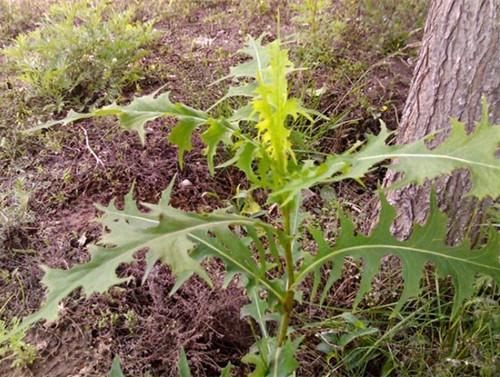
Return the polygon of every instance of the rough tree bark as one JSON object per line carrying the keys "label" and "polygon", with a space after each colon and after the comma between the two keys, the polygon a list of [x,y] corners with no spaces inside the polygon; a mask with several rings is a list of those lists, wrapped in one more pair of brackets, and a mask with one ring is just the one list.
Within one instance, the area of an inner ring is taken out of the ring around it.
{"label": "rough tree bark", "polygon": [[[450,129],[449,118],[454,117],[466,123],[468,132],[473,129],[475,121],[479,120],[481,113],[481,96],[487,96],[490,112],[490,119],[497,125],[500,120],[500,0],[432,0],[427,18],[422,45],[396,140],[397,143],[409,143],[439,129]],[[467,172],[459,172],[449,177],[439,179],[436,184],[441,208],[445,210],[450,217],[449,242],[454,243],[461,238],[466,230],[479,219],[487,203],[478,204],[475,200],[462,198],[468,188]],[[403,239],[409,234],[412,222],[423,222],[428,212],[429,184],[424,187],[413,186],[391,193],[388,199],[398,207],[398,217],[394,226],[394,234]],[[439,144],[446,136],[446,132],[441,132],[431,146]],[[390,172],[385,181],[389,183],[397,179],[396,175]]]}

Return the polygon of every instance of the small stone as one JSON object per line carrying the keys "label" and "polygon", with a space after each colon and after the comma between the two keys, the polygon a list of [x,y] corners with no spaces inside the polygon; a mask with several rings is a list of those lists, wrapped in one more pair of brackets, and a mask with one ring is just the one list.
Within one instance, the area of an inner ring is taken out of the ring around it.
{"label": "small stone", "polygon": [[192,43],[195,47],[202,48],[210,47],[212,45],[216,38],[212,38],[201,36],[202,37],[195,38]]}
{"label": "small stone", "polygon": [[87,242],[87,238],[85,234],[85,233],[81,235],[77,242],[77,243],[80,247],[85,246],[85,245]]}
{"label": "small stone", "polygon": [[179,187],[181,188],[185,188],[189,187],[193,185],[191,181],[187,179],[184,179],[184,180],[180,182]]}

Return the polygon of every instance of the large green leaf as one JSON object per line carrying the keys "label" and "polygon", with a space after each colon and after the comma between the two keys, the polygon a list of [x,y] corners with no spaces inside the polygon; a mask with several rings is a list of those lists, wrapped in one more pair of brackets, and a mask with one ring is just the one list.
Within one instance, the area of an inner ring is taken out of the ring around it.
{"label": "large green leaf", "polygon": [[[488,105],[483,97],[483,106],[482,117],[471,133],[467,136],[464,123],[452,118],[450,134],[445,141],[432,150],[424,150],[425,146],[423,141],[404,146],[401,150],[393,152],[391,157],[396,159],[393,169],[404,173],[403,181],[397,183],[400,185],[412,182],[422,183],[426,177],[430,178],[447,173],[454,169],[465,168],[470,171],[472,186],[467,194],[482,198],[488,196],[495,198],[499,196],[500,180],[500,162],[497,154],[500,147],[500,126],[490,124],[488,117]],[[365,155],[365,159],[370,158]]]}
{"label": "large green leaf", "polygon": [[[258,226],[259,221],[239,216],[214,213],[205,215],[200,215],[181,211],[169,206],[171,183],[158,204],[143,204],[150,212],[143,212],[136,205],[131,192],[125,197],[123,209],[118,209],[114,202],[106,207],[97,206],[104,213],[98,220],[108,231],[104,233],[99,245],[95,245],[90,248],[91,260],[67,270],[55,269],[44,267],[45,274],[42,281],[47,288],[47,297],[41,308],[35,313],[24,320],[20,327],[24,328],[37,320],[46,319],[50,321],[56,319],[61,301],[76,289],[81,287],[85,295],[104,292],[113,285],[123,283],[129,279],[117,276],[116,270],[120,264],[133,262],[134,254],[140,250],[147,249],[145,278],[157,261],[167,263],[177,279],[173,291],[194,273],[200,276],[210,285],[210,279],[200,264],[200,260],[211,255],[219,257],[228,263],[228,274],[240,273],[248,276],[248,280],[257,284],[262,283],[266,288],[273,289],[279,298],[281,294],[276,285],[267,282],[263,273],[256,265],[251,252],[229,228],[229,226]],[[204,246],[193,254],[196,245]],[[204,255],[202,250],[208,250]]]}
{"label": "large green leaf", "polygon": [[500,128],[496,125],[491,125],[488,120],[488,110],[485,102],[483,102],[483,114],[475,129],[470,135],[466,134],[464,124],[455,120],[451,120],[451,127],[449,136],[439,145],[433,149],[427,148],[426,141],[429,137],[410,144],[402,145],[387,145],[386,141],[391,134],[385,127],[383,123],[379,135],[368,135],[361,148],[357,145],[353,146],[350,150],[340,155],[328,157],[325,162],[318,165],[306,162],[299,170],[294,173],[288,183],[271,195],[271,200],[287,203],[301,190],[323,182],[330,182],[343,180],[349,178],[359,180],[377,164],[390,159],[394,160],[391,169],[404,173],[402,179],[392,188],[411,183],[421,184],[427,179],[432,179],[441,175],[449,173],[456,169],[464,168],[470,170],[472,187],[468,194],[482,198],[486,196],[497,197],[500,184],[500,163],[496,155],[500,144]]}
{"label": "large green leaf", "polygon": [[[279,280],[275,281],[271,281],[266,277],[266,273],[273,265],[266,262],[264,264],[256,262],[250,245],[250,241],[238,235],[226,228],[219,227],[213,230],[214,237],[200,236],[194,235],[190,238],[199,243],[193,255],[200,259],[211,256],[220,258],[226,265],[225,285],[238,273],[242,276],[243,284],[249,291],[257,286],[265,288],[272,298],[279,301],[283,301],[284,293],[284,289]],[[256,224],[240,222],[247,227],[255,226]],[[272,228],[266,227],[268,231],[272,232]],[[269,242],[274,242],[270,239]]]}
{"label": "large green leaf", "polygon": [[447,229],[447,217],[439,211],[435,202],[435,194],[431,202],[431,212],[425,226],[415,226],[411,237],[407,240],[397,240],[392,236],[390,228],[396,212],[383,197],[379,223],[370,236],[356,234],[354,224],[345,216],[341,217],[341,232],[334,246],[330,247],[324,240],[321,231],[312,229],[311,233],[318,245],[317,255],[306,253],[302,267],[298,273],[295,285],[299,284],[311,273],[315,274],[314,292],[317,286],[322,267],[327,264],[332,267],[326,289],[330,288],[332,283],[340,278],[344,257],[349,256],[363,260],[362,280],[355,304],[359,303],[365,293],[371,289],[371,281],[378,272],[382,257],[389,255],[395,255],[401,260],[404,288],[395,310],[398,310],[409,299],[418,295],[420,291],[420,281],[426,264],[430,262],[434,265],[439,276],[444,277],[451,276],[455,286],[455,293],[453,315],[457,314],[461,303],[472,295],[474,283],[477,274],[489,275],[500,284],[500,248],[498,233],[493,231],[489,235],[488,244],[479,249],[471,250],[469,243],[465,241],[457,246],[450,246],[445,244]]}
{"label": "large green leaf", "polygon": [[[208,114],[180,103],[172,103],[169,98],[169,91],[159,95],[156,92],[149,95],[135,98],[131,103],[125,106],[120,106],[113,104],[93,111],[89,113],[78,113],[71,110],[66,117],[60,120],[48,122],[27,131],[28,132],[51,127],[58,124],[66,125],[79,120],[95,117],[112,116],[117,116],[122,127],[129,131],[136,131],[138,134],[143,145],[145,141],[145,132],[144,125],[148,122],[164,116],[173,116],[179,119],[180,123],[177,127],[181,127],[186,124],[192,128],[188,136],[191,137],[192,129],[197,126],[204,124],[208,119]],[[179,146],[181,151],[185,150],[185,146]]]}
{"label": "large green leaf", "polygon": [[499,192],[500,182],[500,162],[496,156],[500,143],[500,127],[490,124],[488,118],[488,108],[484,99],[482,117],[471,134],[467,135],[464,123],[452,118],[449,136],[443,142],[433,149],[429,149],[426,144],[427,137],[411,144],[387,146],[384,142],[390,134],[383,125],[380,136],[369,136],[365,148],[354,154],[346,160],[349,166],[346,174],[339,175],[336,179],[355,178],[360,178],[375,164],[388,159],[394,159],[390,169],[403,173],[403,178],[397,183],[398,187],[411,183],[421,184],[427,179],[431,179],[458,169],[464,168],[470,170],[472,187],[468,194],[482,198],[486,196],[497,197]]}
{"label": "large green leaf", "polygon": [[262,40],[265,35],[262,35],[256,39],[251,36],[248,36],[244,47],[237,52],[250,58],[250,60],[230,68],[230,74],[222,79],[233,78],[231,79],[240,78],[257,78],[258,72],[269,65],[270,60],[269,45],[262,45]]}

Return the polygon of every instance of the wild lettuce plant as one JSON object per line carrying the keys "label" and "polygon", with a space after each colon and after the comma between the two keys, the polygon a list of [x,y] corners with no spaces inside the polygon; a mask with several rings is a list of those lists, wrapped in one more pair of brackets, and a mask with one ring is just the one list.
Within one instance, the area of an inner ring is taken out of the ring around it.
{"label": "wild lettuce plant", "polygon": [[[321,229],[309,228],[307,236],[317,244],[314,250],[305,250],[297,240],[302,220],[300,210],[303,190],[317,185],[349,179],[359,180],[377,164],[392,159],[391,168],[404,174],[397,184],[420,183],[459,168],[469,169],[472,183],[469,195],[497,197],[500,184],[500,168],[495,156],[499,141],[499,129],[489,124],[487,106],[473,133],[467,136],[463,124],[453,119],[449,137],[440,145],[430,151],[424,139],[408,145],[388,145],[386,141],[391,133],[383,126],[378,136],[371,135],[342,154],[332,155],[322,161],[304,160],[294,150],[291,139],[290,120],[301,116],[312,121],[317,114],[302,107],[297,99],[289,97],[288,78],[295,69],[278,39],[264,46],[261,39],[249,38],[241,52],[251,59],[231,69],[227,77],[242,84],[230,88],[221,101],[233,96],[247,97],[248,103],[234,111],[230,117],[212,117],[209,111],[201,111],[170,100],[168,93],[156,93],[135,99],[126,106],[110,105],[86,114],[70,112],[65,119],[42,125],[48,127],[58,123],[67,124],[81,119],[102,116],[116,116],[126,130],[138,132],[141,142],[145,141],[145,123],[160,117],[174,117],[179,120],[167,139],[178,147],[181,167],[184,153],[192,148],[191,136],[198,129],[205,144],[209,171],[214,174],[216,149],[223,144],[232,152],[232,157],[218,167],[236,166],[247,176],[251,191],[261,189],[268,193],[267,204],[279,208],[279,218],[272,221],[220,211],[202,214],[186,212],[170,206],[171,183],[157,204],[141,203],[148,211],[139,210],[131,190],[125,197],[123,209],[112,203],[106,207],[98,206],[102,213],[98,220],[106,230],[101,240],[90,248],[91,260],[67,270],[44,267],[43,283],[47,288],[47,298],[39,311],[23,320],[25,327],[39,320],[56,320],[59,303],[78,287],[87,295],[104,292],[113,285],[126,282],[129,278],[116,276],[119,264],[131,262],[138,250],[147,249],[144,280],[157,262],[167,263],[176,277],[173,293],[194,273],[211,285],[211,279],[203,267],[203,260],[216,257],[226,264],[226,285],[237,275],[251,302],[242,308],[241,315],[252,317],[259,325],[260,337],[242,361],[253,366],[252,377],[293,375],[298,365],[294,356],[302,340],[290,325],[295,305],[300,298],[301,283],[312,275],[312,291],[306,293],[323,301],[336,280],[340,277],[345,256],[363,260],[362,278],[355,306],[370,289],[371,280],[378,272],[382,258],[392,253],[401,260],[404,289],[396,305],[396,311],[409,299],[418,295],[424,266],[431,262],[441,277],[450,276],[455,286],[454,315],[459,314],[460,304],[472,294],[476,274],[488,274],[500,284],[500,272],[498,232],[490,231],[487,244],[472,251],[467,241],[455,246],[445,244],[447,217],[439,211],[433,197],[427,224],[416,227],[408,240],[398,240],[391,235],[390,227],[396,213],[383,197],[378,224],[369,236],[356,233],[354,223],[345,215],[341,215],[341,231],[333,245],[326,240]],[[327,274],[326,283],[321,286],[322,276]]]}

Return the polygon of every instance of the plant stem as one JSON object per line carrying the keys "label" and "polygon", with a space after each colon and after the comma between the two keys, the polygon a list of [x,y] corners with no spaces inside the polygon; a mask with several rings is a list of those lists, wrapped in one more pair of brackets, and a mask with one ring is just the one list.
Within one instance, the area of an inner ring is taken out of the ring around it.
{"label": "plant stem", "polygon": [[282,209],[282,213],[284,221],[284,225],[286,237],[286,242],[284,246],[285,262],[287,277],[287,292],[286,290],[283,306],[283,313],[280,324],[278,338],[278,346],[282,346],[287,336],[291,311],[293,310],[294,291],[293,287],[295,280],[294,262],[292,253],[293,245],[292,223],[291,222],[293,204],[292,206],[288,206]]}

